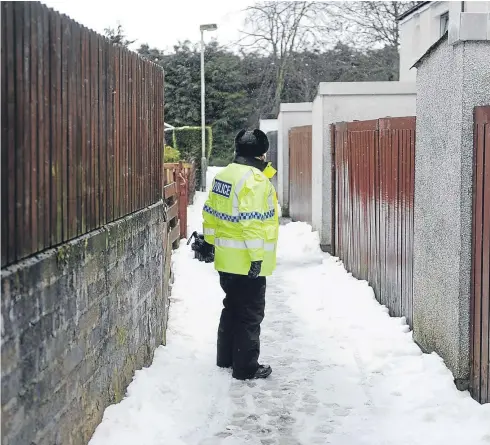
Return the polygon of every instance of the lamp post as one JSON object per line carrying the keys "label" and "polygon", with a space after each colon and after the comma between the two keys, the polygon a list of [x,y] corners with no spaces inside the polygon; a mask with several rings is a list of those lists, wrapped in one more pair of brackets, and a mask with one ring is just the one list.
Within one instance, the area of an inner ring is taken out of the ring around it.
{"label": "lamp post", "polygon": [[206,191],[206,172],[207,166],[205,140],[206,139],[205,134],[205,82],[204,59],[204,31],[213,31],[217,29],[217,24],[206,24],[200,26],[201,36],[201,122],[202,144],[201,172],[201,191]]}

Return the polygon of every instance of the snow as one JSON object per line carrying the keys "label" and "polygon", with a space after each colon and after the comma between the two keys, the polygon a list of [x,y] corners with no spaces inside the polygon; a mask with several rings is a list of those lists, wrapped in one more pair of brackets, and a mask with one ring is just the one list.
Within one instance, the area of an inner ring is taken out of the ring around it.
{"label": "snow", "polygon": [[[231,371],[215,367],[215,341],[223,294],[214,267],[194,260],[190,248],[183,243],[173,255],[173,266],[176,278],[172,292],[167,346],[157,348],[152,366],[137,371],[123,401],[108,408],[89,445],[272,445],[279,444],[392,445],[469,445],[490,444],[490,405],[479,405],[465,392],[460,392],[454,387],[452,375],[437,354],[423,354],[415,344],[404,319],[388,317],[386,308],[378,304],[368,283],[353,278],[338,259],[321,252],[318,247],[318,235],[305,223],[291,223],[280,227],[277,271],[268,281],[266,313],[262,333],[262,362],[272,365],[273,375],[267,380],[242,382],[231,379]],[[206,195],[197,191],[194,206],[189,207],[189,232],[201,229],[201,211]],[[208,179],[212,179],[217,169],[210,169]]]}

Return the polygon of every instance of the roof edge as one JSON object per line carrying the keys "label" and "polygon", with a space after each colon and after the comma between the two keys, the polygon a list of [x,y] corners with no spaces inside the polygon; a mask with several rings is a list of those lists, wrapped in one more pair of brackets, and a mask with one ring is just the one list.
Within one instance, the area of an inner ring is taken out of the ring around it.
{"label": "roof edge", "polygon": [[431,3],[431,1],[424,1],[420,2],[416,5],[406,11],[396,18],[396,21],[400,21],[407,17],[419,9],[427,4]]}
{"label": "roof edge", "polygon": [[418,68],[423,62],[433,51],[439,47],[441,43],[447,40],[448,40],[448,31],[446,31],[445,34],[440,37],[434,44],[430,46],[424,54],[412,65],[410,69],[414,68]]}

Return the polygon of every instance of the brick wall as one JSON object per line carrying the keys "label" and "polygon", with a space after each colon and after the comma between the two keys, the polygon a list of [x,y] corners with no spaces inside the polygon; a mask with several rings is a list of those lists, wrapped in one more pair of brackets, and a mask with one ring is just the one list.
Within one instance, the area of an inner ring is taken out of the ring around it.
{"label": "brick wall", "polygon": [[165,270],[168,274],[169,251],[164,250],[166,225],[163,219],[163,206],[159,203],[71,242],[2,271],[1,333],[2,385],[2,445],[86,444],[100,421],[104,410],[110,404],[120,401],[136,370],[151,363],[154,349],[164,342],[167,313],[168,280],[164,280]]}

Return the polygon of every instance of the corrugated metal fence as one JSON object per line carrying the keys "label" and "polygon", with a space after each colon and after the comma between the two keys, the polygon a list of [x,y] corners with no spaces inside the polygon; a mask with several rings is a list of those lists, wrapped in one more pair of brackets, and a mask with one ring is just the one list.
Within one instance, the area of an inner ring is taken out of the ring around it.
{"label": "corrugated metal fence", "polygon": [[392,316],[405,316],[410,327],[412,323],[413,301],[413,218],[415,139],[415,117],[407,117],[334,124],[331,130],[334,172],[332,186],[334,207],[333,230],[332,234],[334,254],[342,259],[346,267],[358,278],[369,281],[379,301],[388,307]]}
{"label": "corrugated metal fence", "polygon": [[490,403],[490,397],[490,106],[476,108],[475,112],[474,165],[473,223],[473,253],[471,309],[471,368],[470,385],[473,397],[481,403]]}
{"label": "corrugated metal fence", "polygon": [[311,224],[312,218],[312,125],[292,128],[289,132],[289,190],[290,196],[289,209],[289,213],[293,221],[303,221]]}
{"label": "corrugated metal fence", "polygon": [[67,241],[151,204],[161,199],[163,187],[162,155],[164,136],[164,72],[156,65],[141,59],[138,55],[123,48],[114,46],[105,38],[36,2],[1,2],[2,76],[2,267],[40,251]]}

